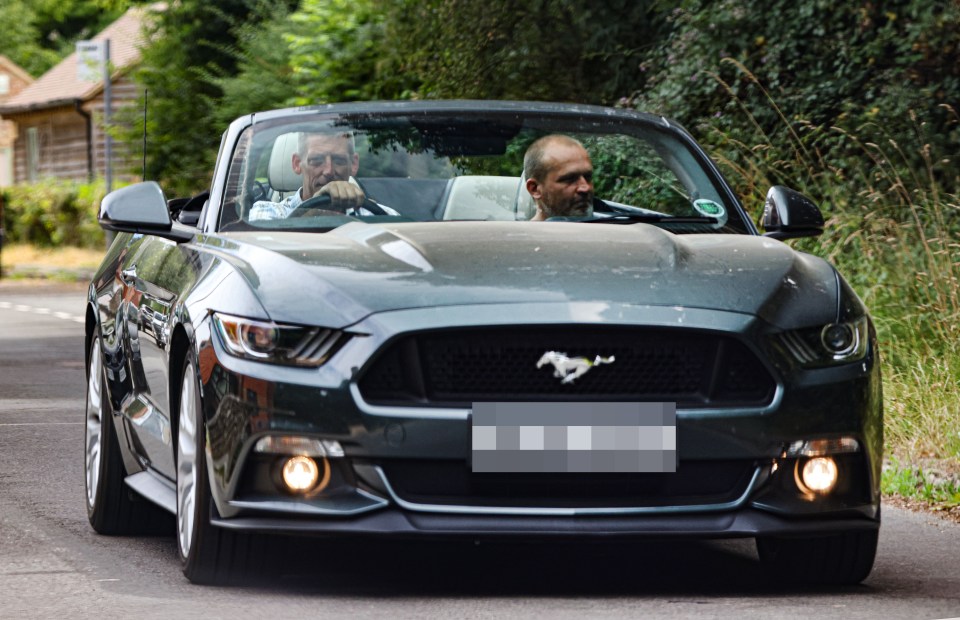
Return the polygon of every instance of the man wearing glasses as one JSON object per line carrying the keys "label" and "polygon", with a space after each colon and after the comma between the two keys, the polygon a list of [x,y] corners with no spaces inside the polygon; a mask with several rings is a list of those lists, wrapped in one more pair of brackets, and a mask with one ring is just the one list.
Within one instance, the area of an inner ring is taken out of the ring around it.
{"label": "man wearing glasses", "polygon": [[258,201],[252,207],[248,217],[249,221],[286,218],[304,201],[314,197],[326,195],[330,197],[330,205],[323,208],[353,216],[386,215],[399,215],[394,209],[368,201],[361,187],[352,179],[359,167],[359,156],[356,152],[354,139],[351,133],[300,133],[298,140],[298,149],[292,156],[291,162],[294,173],[302,176],[303,184],[300,190],[280,202]]}

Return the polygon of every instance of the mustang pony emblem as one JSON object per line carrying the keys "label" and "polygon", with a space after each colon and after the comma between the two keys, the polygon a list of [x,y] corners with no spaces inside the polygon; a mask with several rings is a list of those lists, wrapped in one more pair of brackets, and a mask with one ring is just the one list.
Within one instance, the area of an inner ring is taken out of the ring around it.
{"label": "mustang pony emblem", "polygon": [[595,365],[612,363],[616,360],[614,356],[604,357],[598,356],[592,361],[584,357],[578,357],[570,358],[564,353],[552,351],[547,351],[540,359],[537,363],[537,368],[541,368],[546,364],[552,364],[554,368],[554,376],[558,378],[562,378],[561,384],[570,384],[576,379],[583,375]]}

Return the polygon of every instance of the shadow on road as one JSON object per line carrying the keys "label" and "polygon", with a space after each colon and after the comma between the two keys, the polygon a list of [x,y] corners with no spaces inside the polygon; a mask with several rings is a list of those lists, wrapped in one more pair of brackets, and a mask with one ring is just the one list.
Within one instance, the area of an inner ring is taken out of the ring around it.
{"label": "shadow on road", "polygon": [[390,541],[268,537],[266,558],[249,577],[230,586],[310,595],[387,598],[425,597],[551,597],[667,595],[689,596],[794,595],[801,593],[869,595],[873,590],[867,586],[828,588],[769,582],[761,571],[752,540],[702,541],[561,542],[457,541]]}

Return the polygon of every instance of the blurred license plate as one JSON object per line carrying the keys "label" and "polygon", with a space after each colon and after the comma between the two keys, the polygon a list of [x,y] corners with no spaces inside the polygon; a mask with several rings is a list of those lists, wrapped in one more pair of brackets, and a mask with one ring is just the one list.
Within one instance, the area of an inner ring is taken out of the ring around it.
{"label": "blurred license plate", "polygon": [[675,472],[677,463],[676,440],[676,403],[570,402],[548,403],[508,402],[473,404],[471,435],[472,470],[477,473],[492,472],[532,473],[539,472]]}

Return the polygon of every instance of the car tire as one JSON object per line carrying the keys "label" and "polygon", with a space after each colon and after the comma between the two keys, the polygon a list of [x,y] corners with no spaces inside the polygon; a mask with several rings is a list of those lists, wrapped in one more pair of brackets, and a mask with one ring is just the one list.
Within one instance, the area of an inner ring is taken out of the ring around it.
{"label": "car tire", "polygon": [[87,391],[85,415],[85,494],[88,519],[95,532],[106,535],[121,535],[168,532],[170,527],[170,515],[145,499],[137,497],[125,484],[126,473],[122,460],[118,436],[114,424],[112,408],[106,390],[105,374],[99,329],[92,334],[87,366]]}
{"label": "car tire", "polygon": [[759,558],[764,571],[775,579],[786,579],[798,582],[838,585],[854,585],[864,580],[871,571],[875,560],[879,530],[865,531],[858,530],[822,536],[793,538],[761,537],[756,540]]}
{"label": "car tire", "polygon": [[199,378],[195,358],[191,351],[184,363],[180,392],[177,428],[177,545],[184,575],[193,583],[208,584],[229,582],[244,578],[258,565],[257,542],[251,535],[214,526],[211,522],[211,516],[217,513],[211,496],[206,457],[206,443]]}

